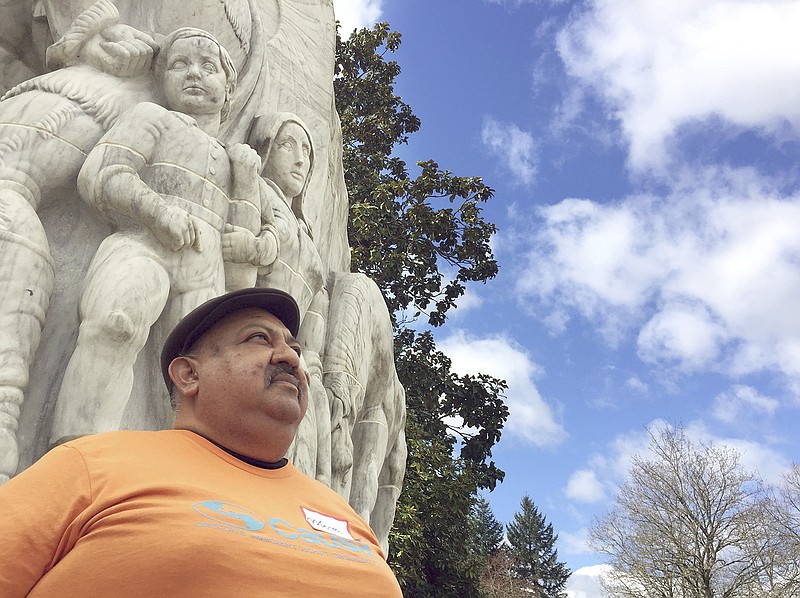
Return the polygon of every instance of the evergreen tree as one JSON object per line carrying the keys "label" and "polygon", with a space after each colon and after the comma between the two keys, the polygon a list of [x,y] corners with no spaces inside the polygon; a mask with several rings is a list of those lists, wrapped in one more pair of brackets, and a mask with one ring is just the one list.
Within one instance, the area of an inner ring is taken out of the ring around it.
{"label": "evergreen tree", "polygon": [[476,555],[485,560],[492,555],[498,550],[503,539],[503,526],[495,517],[487,500],[482,497],[477,497],[473,504],[471,512],[470,522],[472,530],[471,537],[473,544],[473,549]]}
{"label": "evergreen tree", "polygon": [[554,534],[552,524],[547,523],[544,515],[540,513],[529,496],[525,495],[522,499],[520,505],[521,510],[515,514],[513,523],[507,525],[507,536],[516,564],[516,572],[519,578],[525,580],[536,598],[565,598],[564,587],[571,573],[564,563],[559,561],[555,543],[558,536]]}

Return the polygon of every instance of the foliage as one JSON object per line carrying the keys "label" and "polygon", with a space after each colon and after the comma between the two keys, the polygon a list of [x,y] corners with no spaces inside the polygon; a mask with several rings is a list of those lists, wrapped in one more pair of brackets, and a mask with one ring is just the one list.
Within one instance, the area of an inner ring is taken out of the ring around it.
{"label": "foliage", "polygon": [[[450,372],[450,360],[436,348],[429,333],[417,334],[408,329],[401,329],[395,337],[396,363],[399,377],[405,386],[408,406],[406,433],[409,450],[406,476],[390,541],[390,560],[407,595],[420,596],[475,596],[482,560],[476,557],[468,523],[477,488],[492,487],[504,474],[489,460],[492,446],[498,439],[507,411],[499,395],[505,383],[486,377],[483,386],[470,377],[460,377]],[[463,432],[459,456],[453,457],[457,441],[443,418],[461,416],[477,429],[470,434]],[[464,410],[475,410],[472,414],[458,410],[457,397]],[[483,409],[492,416],[481,415]]]}
{"label": "foliage", "polygon": [[611,595],[618,597],[654,597],[695,598],[761,596],[786,596],[784,580],[779,563],[784,550],[780,535],[775,533],[774,523],[781,520],[777,502],[770,501],[759,479],[742,468],[739,454],[733,449],[692,442],[681,428],[664,428],[651,433],[650,457],[635,457],[617,497],[615,507],[596,522],[589,532],[593,547],[610,556],[613,570],[606,586]]}
{"label": "foliage", "polygon": [[[349,243],[352,249],[352,267],[374,279],[383,292],[392,313],[414,306],[422,311],[428,309],[428,320],[433,325],[441,325],[446,319],[445,313],[465,291],[465,281],[487,281],[497,274],[497,265],[488,244],[496,227],[481,217],[481,204],[492,197],[493,191],[478,177],[458,177],[431,160],[417,162],[421,172],[416,178],[410,177],[406,163],[391,153],[397,143],[407,143],[408,136],[419,129],[420,121],[394,92],[394,81],[400,71],[398,63],[384,60],[385,53],[396,51],[400,44],[401,34],[390,29],[386,22],[372,28],[355,31],[349,39],[337,43],[337,76],[334,82],[337,105],[341,119],[344,148],[345,179],[350,199]],[[450,280],[445,281],[442,265],[453,272]]]}
{"label": "foliage", "polygon": [[426,438],[415,415],[410,413],[407,428],[409,456],[403,489],[390,539],[390,562],[406,595],[422,598],[461,596],[468,598],[478,596],[477,584],[479,571],[467,537],[472,494],[476,482],[462,459],[454,459],[438,439]]}
{"label": "foliage", "polygon": [[[505,382],[486,375],[458,375],[451,372],[451,360],[435,347],[434,339],[429,332],[418,333],[408,328],[401,328],[395,334],[395,358],[398,375],[406,390],[407,408],[418,419],[425,438],[434,439],[450,455],[460,438],[460,456],[466,466],[470,467],[477,488],[493,489],[505,474],[490,460],[492,447],[499,441],[508,412],[501,396],[506,387]],[[463,426],[455,427],[446,423],[455,419],[463,422]]]}
{"label": "foliage", "polygon": [[555,545],[558,536],[554,533],[552,524],[547,523],[544,515],[540,513],[529,496],[524,495],[519,506],[521,510],[515,513],[513,522],[507,526],[507,538],[515,559],[515,571],[518,577],[527,582],[527,586],[537,598],[563,598],[567,596],[563,590],[571,572],[562,562],[558,561],[558,554]]}
{"label": "foliage", "polygon": [[[420,127],[420,121],[394,91],[394,82],[400,71],[398,64],[384,58],[399,47],[401,36],[384,23],[354,32],[347,41],[337,38],[337,65],[334,89],[343,132],[345,177],[350,203],[349,240],[352,251],[352,269],[368,274],[380,287],[395,324],[395,357],[398,375],[406,391],[408,413],[406,435],[409,449],[406,476],[390,541],[390,561],[407,596],[476,596],[480,567],[465,536],[474,498],[479,488],[493,488],[505,475],[491,460],[491,449],[498,440],[508,413],[501,396],[506,384],[487,375],[461,376],[452,373],[450,360],[436,348],[431,333],[411,330],[396,314],[412,308],[415,318],[426,310],[428,324],[440,326],[469,281],[488,281],[498,270],[488,242],[496,227],[482,218],[481,208],[494,192],[477,177],[458,177],[431,160],[418,162],[419,175],[412,178],[405,163],[392,152]],[[445,422],[463,422],[458,427]]]}

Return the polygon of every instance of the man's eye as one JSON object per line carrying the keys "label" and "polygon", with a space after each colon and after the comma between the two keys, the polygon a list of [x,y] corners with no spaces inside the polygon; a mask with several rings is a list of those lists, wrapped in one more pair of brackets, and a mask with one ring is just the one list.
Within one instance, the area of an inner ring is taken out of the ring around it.
{"label": "man's eye", "polygon": [[264,333],[255,333],[248,338],[248,340],[257,340],[267,342],[269,342],[269,337]]}
{"label": "man's eye", "polygon": [[292,348],[296,353],[299,356],[301,356],[302,352],[300,346],[293,346]]}

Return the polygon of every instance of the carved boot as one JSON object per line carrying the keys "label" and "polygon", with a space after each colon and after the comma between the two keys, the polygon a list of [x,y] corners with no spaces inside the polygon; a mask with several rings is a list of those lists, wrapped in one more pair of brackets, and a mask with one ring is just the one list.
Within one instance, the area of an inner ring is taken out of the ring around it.
{"label": "carved boot", "polygon": [[22,389],[11,387],[0,387],[0,484],[6,483],[16,470],[18,465],[19,455],[16,434],[20,409],[23,399]]}
{"label": "carved boot", "polygon": [[44,230],[31,204],[16,193],[7,189],[0,189],[0,484],[14,474],[18,464],[18,450],[16,434],[23,397],[23,391],[27,386],[31,362],[38,346],[53,285],[54,271]]}

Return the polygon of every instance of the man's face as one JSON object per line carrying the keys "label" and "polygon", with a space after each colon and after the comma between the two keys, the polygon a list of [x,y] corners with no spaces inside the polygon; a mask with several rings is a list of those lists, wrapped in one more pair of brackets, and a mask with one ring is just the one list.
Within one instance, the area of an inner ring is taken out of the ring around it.
{"label": "man's face", "polygon": [[307,134],[301,126],[293,122],[287,122],[280,129],[272,143],[267,162],[264,167],[264,176],[273,181],[289,200],[299,195],[303,188],[310,169],[310,159],[311,145]]}
{"label": "man's face", "polygon": [[227,80],[219,56],[219,48],[212,40],[202,37],[191,37],[177,40],[170,47],[165,69],[163,86],[169,109],[192,115],[220,113],[225,101]]}
{"label": "man's face", "polygon": [[279,436],[293,438],[308,405],[308,388],[305,376],[300,367],[300,346],[279,319],[262,309],[251,308],[236,312],[216,324],[198,342],[192,351],[197,380],[197,392],[189,408],[200,433],[230,449],[248,456],[269,460],[262,451],[264,443]]}

